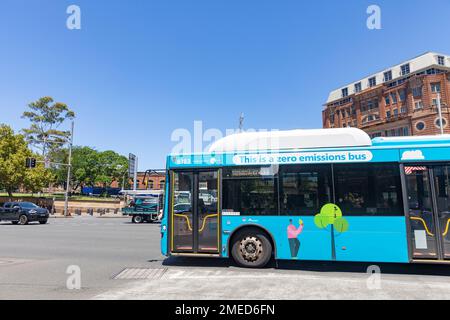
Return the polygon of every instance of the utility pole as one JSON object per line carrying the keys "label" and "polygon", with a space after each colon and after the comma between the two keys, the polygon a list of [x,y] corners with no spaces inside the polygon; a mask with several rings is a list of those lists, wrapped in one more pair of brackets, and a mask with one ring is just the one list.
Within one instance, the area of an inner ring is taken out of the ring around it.
{"label": "utility pole", "polygon": [[441,135],[445,134],[444,133],[443,123],[442,118],[441,99],[440,93],[438,93],[437,96],[437,105],[439,117],[439,123]]}
{"label": "utility pole", "polygon": [[71,132],[69,148],[68,168],[67,173],[66,189],[65,196],[64,211],[64,215],[67,216],[69,215],[68,204],[69,195],[70,189],[71,167],[73,141],[74,127],[74,121],[72,121],[71,124]]}

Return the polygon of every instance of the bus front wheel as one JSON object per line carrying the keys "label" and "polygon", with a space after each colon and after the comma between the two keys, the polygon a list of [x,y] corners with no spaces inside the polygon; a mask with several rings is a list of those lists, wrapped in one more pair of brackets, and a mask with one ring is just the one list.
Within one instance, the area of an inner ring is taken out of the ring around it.
{"label": "bus front wheel", "polygon": [[232,248],[232,256],[236,263],[242,267],[251,268],[261,268],[267,265],[272,255],[272,245],[266,234],[262,230],[251,228],[253,229],[245,229],[241,230],[233,237]]}

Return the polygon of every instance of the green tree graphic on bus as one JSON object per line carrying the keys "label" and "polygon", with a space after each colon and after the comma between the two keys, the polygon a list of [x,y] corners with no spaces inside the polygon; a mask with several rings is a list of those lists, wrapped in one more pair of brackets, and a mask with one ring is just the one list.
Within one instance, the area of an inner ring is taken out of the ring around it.
{"label": "green tree graphic on bus", "polygon": [[324,230],[330,231],[331,235],[331,239],[332,259],[336,261],[335,240],[335,232],[342,233],[346,232],[349,228],[349,224],[347,220],[343,216],[341,209],[336,205],[331,203],[323,206],[319,214],[314,217],[314,222],[317,227]]}

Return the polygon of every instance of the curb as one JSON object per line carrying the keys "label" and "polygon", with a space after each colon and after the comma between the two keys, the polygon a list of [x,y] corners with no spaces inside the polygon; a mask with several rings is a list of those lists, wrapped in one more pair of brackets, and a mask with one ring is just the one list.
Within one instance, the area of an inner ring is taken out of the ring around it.
{"label": "curb", "polygon": [[50,215],[49,218],[50,220],[50,218],[55,219],[70,219],[75,217],[71,216],[54,216]]}

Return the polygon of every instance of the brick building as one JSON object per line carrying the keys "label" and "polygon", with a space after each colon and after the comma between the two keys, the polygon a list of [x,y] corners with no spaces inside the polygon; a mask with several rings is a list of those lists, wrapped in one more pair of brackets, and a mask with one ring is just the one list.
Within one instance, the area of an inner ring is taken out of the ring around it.
{"label": "brick building", "polygon": [[442,122],[445,133],[450,133],[450,56],[429,52],[420,56],[372,75],[331,92],[322,114],[324,128],[356,127],[365,131],[372,137],[382,136],[431,135],[440,134],[440,122],[438,110],[439,96],[442,114]]}
{"label": "brick building", "polygon": [[[138,172],[137,177],[138,182],[137,189],[142,190],[163,190],[165,186],[166,175],[165,170],[152,170],[146,174],[145,172]],[[118,181],[114,181],[110,186],[114,188],[119,186]],[[133,185],[132,179],[128,182]]]}
{"label": "brick building", "polygon": [[[137,189],[162,190],[163,190],[165,186],[165,180],[166,178],[165,171],[163,171],[157,170],[159,171],[155,171],[147,172],[147,175],[145,175],[145,172],[138,172],[137,178],[138,182]],[[145,176],[145,181],[144,179]]]}

